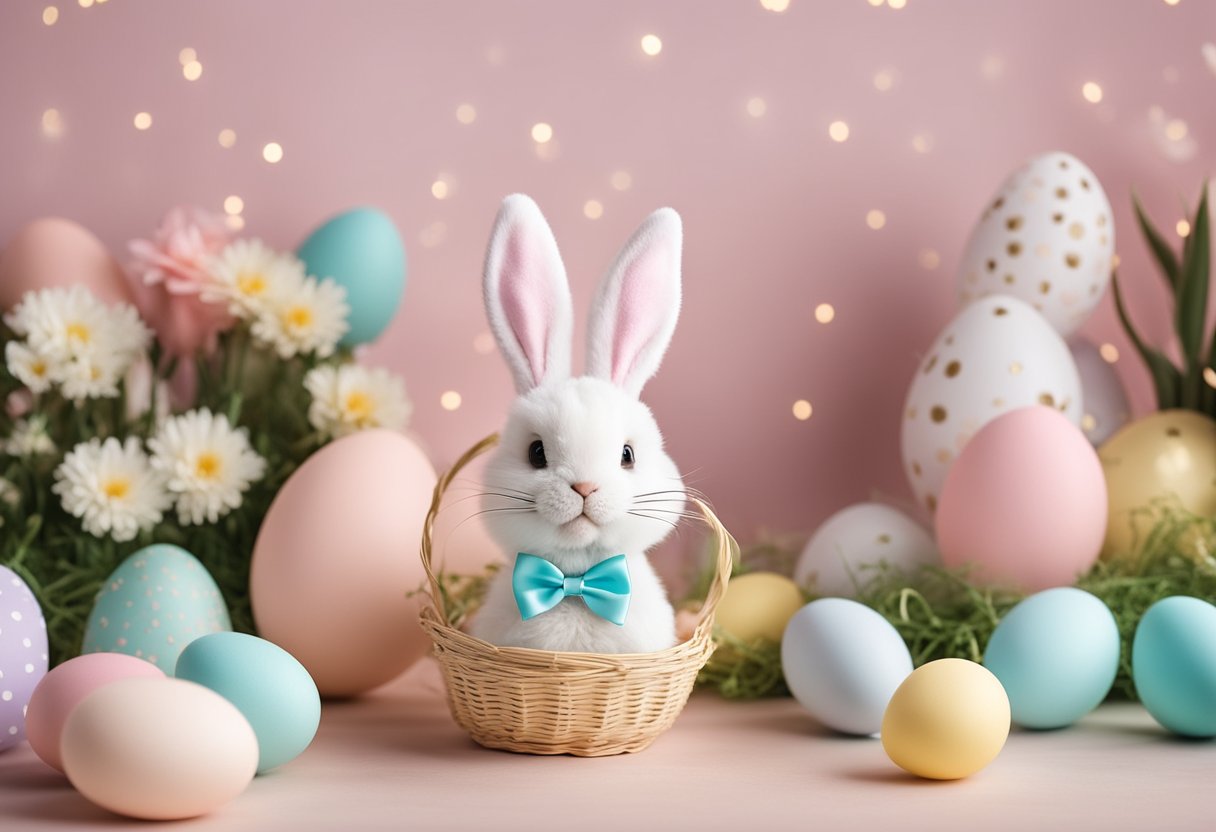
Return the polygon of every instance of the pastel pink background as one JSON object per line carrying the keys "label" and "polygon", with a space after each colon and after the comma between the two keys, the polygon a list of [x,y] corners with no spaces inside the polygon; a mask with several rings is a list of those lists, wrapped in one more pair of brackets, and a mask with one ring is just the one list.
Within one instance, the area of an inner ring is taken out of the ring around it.
{"label": "pastel pink background", "polygon": [[[877,494],[901,500],[908,494],[899,465],[898,428],[903,399],[918,357],[954,312],[954,270],[973,221],[1001,180],[1027,156],[1054,148],[1075,153],[1094,169],[1114,204],[1119,254],[1136,314],[1152,338],[1166,337],[1169,311],[1130,217],[1128,190],[1135,185],[1153,214],[1171,228],[1216,159],[1216,80],[1201,56],[1202,43],[1216,39],[1216,4],[1187,0],[973,2],[912,0],[898,10],[860,0],[793,0],[785,13],[766,12],[757,0],[653,2],[296,2],[292,0],[115,0],[86,9],[62,0],[56,25],[42,25],[43,0],[0,5],[0,241],[29,219],[54,213],[77,219],[119,252],[128,238],[148,233],[170,205],[186,202],[219,209],[228,194],[244,198],[247,232],[288,248],[326,216],[359,203],[380,206],[399,223],[412,261],[403,310],[366,360],[400,370],[417,407],[413,424],[440,466],[498,424],[513,393],[501,359],[473,347],[485,329],[478,278],[489,228],[502,195],[524,190],[540,202],[561,244],[580,310],[619,245],[651,209],[671,204],[686,221],[685,306],[669,359],[644,394],[668,433],[671,452],[742,540],[762,530],[809,531],[830,511]],[[1108,298],[1083,333],[1116,344],[1139,412],[1151,405],[1145,375],[1119,330]],[[1172,161],[1149,127],[1153,106],[1186,122],[1198,148],[1190,160]],[[177,56],[184,46],[196,49],[205,71],[195,83],[184,80]],[[549,158],[538,158],[529,130],[539,120],[554,125]],[[41,133],[42,112],[53,107],[61,113],[64,134],[54,141]],[[638,43],[646,32],[662,37],[662,54],[647,58]],[[263,162],[260,148],[271,140],[285,148],[281,164]],[[827,125],[839,118],[851,127],[847,143],[832,142]],[[1105,91],[1100,105],[1085,102],[1080,87],[1092,79]],[[442,391],[459,390],[464,404],[452,413],[439,407]],[[812,311],[822,301],[835,305],[835,321],[818,325]],[[795,421],[790,405],[801,398],[814,404],[812,419]],[[632,175],[631,189],[615,191],[609,177],[620,169]],[[464,102],[476,107],[476,122],[463,126],[454,115]],[[880,69],[893,73],[893,89],[880,93],[872,80]],[[430,185],[442,176],[450,185],[448,199],[433,198]],[[866,227],[870,209],[886,212],[882,231]],[[150,131],[132,128],[138,110],[153,114]],[[603,202],[602,219],[583,216],[589,198]],[[232,150],[216,142],[222,127],[237,131]],[[936,269],[920,265],[925,248],[941,255]],[[767,104],[760,119],[746,112],[753,96]]]}

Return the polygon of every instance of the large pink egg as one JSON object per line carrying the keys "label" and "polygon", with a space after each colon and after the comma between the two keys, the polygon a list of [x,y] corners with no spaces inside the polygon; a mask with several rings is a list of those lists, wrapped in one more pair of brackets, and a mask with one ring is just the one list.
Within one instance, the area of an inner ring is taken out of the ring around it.
{"label": "large pink egg", "polygon": [[393,679],[424,654],[429,644],[417,621],[422,597],[405,597],[426,581],[419,558],[421,531],[437,478],[433,467],[417,445],[402,435],[386,430],[369,430],[339,439],[314,454],[286,481],[264,519],[253,552],[250,586],[253,611],[260,635],[286,649],[307,668],[323,697],[351,697]]}
{"label": "large pink egg", "polygon": [[943,563],[950,568],[972,565],[971,579],[981,584],[1015,587],[1029,592],[1072,583],[1095,563],[1101,549],[1107,520],[1107,497],[1101,462],[1083,433],[1064,416],[1050,407],[1037,406],[1008,412],[987,424],[970,440],[951,467],[941,493],[936,518],[936,530]]}
{"label": "large pink egg", "polygon": [[36,687],[30,700],[26,717],[26,731],[29,744],[43,761],[62,772],[64,768],[61,751],[61,740],[63,729],[69,715],[91,693],[112,682],[122,679],[139,677],[164,678],[164,671],[149,662],[126,654],[102,652],[83,655],[62,663],[50,671]]}
{"label": "large pink egg", "polygon": [[100,240],[84,227],[70,220],[59,218],[43,218],[28,223],[16,232],[0,254],[0,309],[11,309],[27,291],[81,284],[105,303],[132,302],[133,296],[123,271]]}

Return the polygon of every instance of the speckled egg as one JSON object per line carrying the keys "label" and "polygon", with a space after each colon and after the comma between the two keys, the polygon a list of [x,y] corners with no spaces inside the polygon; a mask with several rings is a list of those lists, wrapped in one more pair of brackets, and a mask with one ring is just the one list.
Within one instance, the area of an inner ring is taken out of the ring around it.
{"label": "speckled egg", "polygon": [[948,470],[973,435],[992,419],[1018,408],[1040,404],[1058,409],[1075,425],[1079,426],[1083,410],[1080,378],[1067,344],[1042,316],[1021,299],[999,295],[972,302],[947,325],[925,355],[911,383],[902,420],[901,449],[906,474],[919,503],[935,511]]}
{"label": "speckled egg", "polygon": [[48,646],[46,625],[39,605],[31,590],[17,574],[4,566],[0,566],[0,752],[19,744],[25,740],[25,717],[27,706],[35,688],[46,673],[48,665]]}
{"label": "speckled egg", "polygon": [[190,553],[174,545],[155,543],[129,556],[105,581],[87,622],[81,653],[106,652],[123,653],[141,658],[168,672],[172,671],[182,650],[194,639],[209,633],[231,630],[229,615],[218,587],[203,565]]}
{"label": "speckled egg", "polygon": [[927,531],[912,519],[895,508],[878,503],[860,503],[840,510],[822,524],[806,545],[795,567],[794,581],[813,595],[851,597],[877,576],[884,574],[880,567],[910,574],[922,565],[935,563],[939,560],[936,546]]}
{"label": "speckled egg", "polygon": [[1114,244],[1114,231],[1110,204],[1094,173],[1075,157],[1059,151],[1034,156],[1012,174],[987,204],[967,244],[959,269],[958,294],[963,303],[997,294],[1015,296],[1032,305],[1063,335],[1071,334],[1085,322],[1100,301],[1109,282]]}

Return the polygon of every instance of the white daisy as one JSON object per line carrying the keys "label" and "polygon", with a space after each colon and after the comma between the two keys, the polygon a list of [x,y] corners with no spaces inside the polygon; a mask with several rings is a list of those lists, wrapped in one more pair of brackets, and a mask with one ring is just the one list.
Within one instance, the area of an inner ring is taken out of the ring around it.
{"label": "white daisy", "polygon": [[17,421],[9,437],[0,444],[0,450],[11,456],[21,458],[54,453],[57,447],[47,431],[47,422],[44,416],[36,415],[29,418]]}
{"label": "white daisy", "polygon": [[92,397],[112,397],[118,395],[118,382],[131,364],[146,348],[151,335],[132,306],[127,304],[105,305],[80,285],[28,292],[5,319],[16,334],[24,338],[24,343],[13,342],[6,346],[6,361],[11,372],[36,392],[43,392],[49,384],[63,384],[65,396],[76,400]]}
{"label": "white daisy", "polygon": [[165,490],[163,477],[150,466],[148,458],[137,439],[129,438],[123,443],[111,436],[103,443],[95,438],[74,447],[54,472],[55,480],[52,490],[60,496],[64,509],[74,516],[82,519],[84,530],[98,537],[110,536],[118,542],[131,540],[142,530],[150,529],[160,522],[172,499]]}
{"label": "white daisy", "polygon": [[5,346],[6,365],[10,373],[34,393],[46,392],[52,385],[52,377],[57,374],[58,368],[53,367],[50,360],[31,349],[22,341],[10,341]]}
{"label": "white daisy", "polygon": [[277,252],[256,239],[241,239],[230,244],[207,264],[212,284],[201,291],[202,300],[210,302],[226,302],[232,314],[243,319],[254,318],[263,312],[273,299],[290,293],[305,278],[304,264],[292,255]]}
{"label": "white daisy", "polygon": [[367,368],[352,363],[339,366],[323,365],[312,370],[304,377],[304,385],[312,397],[308,414],[310,423],[319,431],[334,437],[340,437],[365,429],[378,427],[398,429],[404,426],[412,411],[412,406],[407,397],[402,380],[382,368]]}
{"label": "white daisy", "polygon": [[273,347],[281,358],[287,359],[297,354],[313,353],[322,358],[332,355],[338,342],[348,329],[347,319],[350,309],[346,302],[346,290],[330,278],[319,280],[308,276],[290,291],[271,299],[269,306],[260,313],[252,325],[252,332],[257,339]]}
{"label": "white daisy", "polygon": [[241,505],[243,492],[264,475],[266,463],[250,446],[245,428],[233,429],[225,415],[213,415],[208,409],[191,411],[166,420],[148,444],[153,454],[152,465],[166,475],[168,488],[175,497],[179,521],[184,525],[211,523]]}

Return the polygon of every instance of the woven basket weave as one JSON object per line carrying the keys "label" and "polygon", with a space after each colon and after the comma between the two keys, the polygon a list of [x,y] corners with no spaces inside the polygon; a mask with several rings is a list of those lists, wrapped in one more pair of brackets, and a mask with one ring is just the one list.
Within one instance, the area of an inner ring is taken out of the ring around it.
{"label": "woven basket weave", "polygon": [[713,652],[712,630],[714,609],[725,591],[737,550],[736,542],[702,501],[692,500],[716,536],[716,573],[691,639],[661,652],[632,654],[599,654],[547,651],[491,645],[449,625],[442,593],[431,559],[433,526],[446,489],[462,468],[497,443],[497,436],[490,436],[465,453],[438,482],[423,531],[421,558],[430,583],[431,603],[423,607],[420,624],[430,637],[445,679],[449,706],[454,719],[482,746],[524,753],[552,755],[603,756],[643,750],[674,722],[688,700],[698,673]]}

